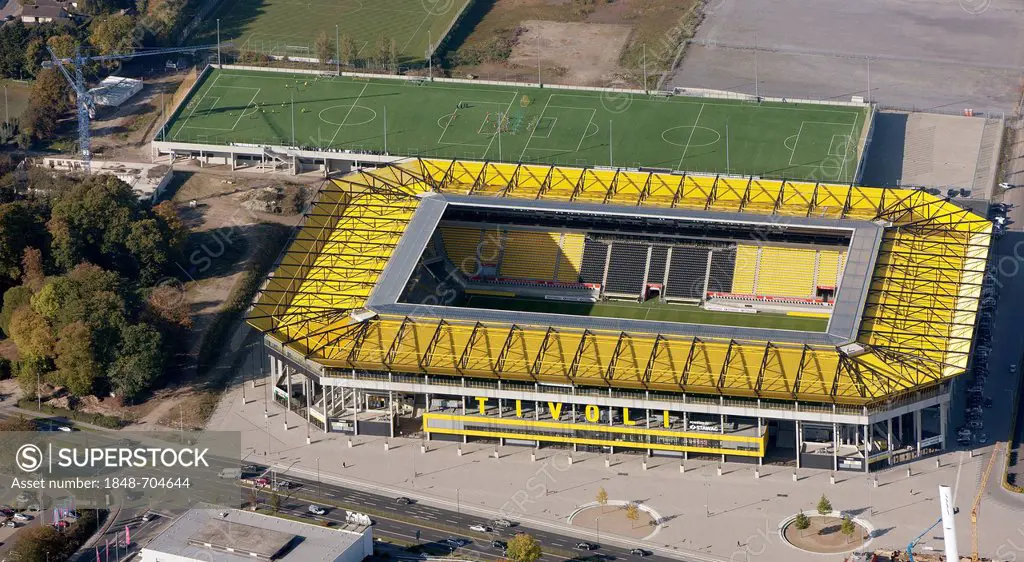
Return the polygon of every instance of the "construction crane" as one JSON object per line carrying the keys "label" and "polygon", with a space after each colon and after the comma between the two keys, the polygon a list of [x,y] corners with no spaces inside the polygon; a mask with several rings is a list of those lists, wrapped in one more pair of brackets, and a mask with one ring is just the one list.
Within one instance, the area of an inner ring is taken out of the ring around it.
{"label": "construction crane", "polygon": [[979,562],[979,551],[977,527],[978,514],[985,489],[996,459],[1004,443],[1000,442],[993,447],[990,459],[982,476],[980,484],[971,509],[971,533],[972,547],[971,558],[972,562]]}
{"label": "construction crane", "polygon": [[906,551],[908,562],[914,562],[913,550],[923,537],[942,522],[941,516],[938,520],[912,540],[907,546]]}
{"label": "construction crane", "polygon": [[94,117],[94,102],[92,96],[86,87],[83,72],[83,68],[87,62],[99,62],[128,59],[144,56],[162,55],[187,52],[193,53],[204,50],[219,49],[223,46],[230,46],[229,42],[223,45],[218,44],[186,47],[157,49],[131,53],[93,56],[85,56],[77,49],[75,56],[67,58],[59,58],[51,48],[46,46],[52,60],[44,62],[43,66],[48,68],[55,67],[61,72],[75,93],[78,124],[78,141],[80,153],[85,163],[86,172],[90,170],[91,152],[90,120]]}

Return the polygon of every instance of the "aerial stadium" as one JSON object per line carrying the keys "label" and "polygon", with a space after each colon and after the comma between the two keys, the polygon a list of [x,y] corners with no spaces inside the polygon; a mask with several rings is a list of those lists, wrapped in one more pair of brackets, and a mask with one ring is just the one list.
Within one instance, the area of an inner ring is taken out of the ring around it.
{"label": "aerial stadium", "polygon": [[967,369],[987,264],[991,223],[925,191],[730,176],[440,159],[409,158],[383,167],[362,169],[326,182],[250,311],[247,321],[262,332],[275,400],[323,431],[592,451],[660,455],[867,472],[948,447],[949,382]]}

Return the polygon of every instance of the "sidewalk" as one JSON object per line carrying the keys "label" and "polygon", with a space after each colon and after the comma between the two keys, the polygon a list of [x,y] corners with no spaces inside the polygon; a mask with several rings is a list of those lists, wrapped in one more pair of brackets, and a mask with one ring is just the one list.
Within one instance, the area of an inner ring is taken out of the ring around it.
{"label": "sidewalk", "polygon": [[[640,456],[614,455],[611,467],[606,469],[603,455],[576,453],[570,466],[567,451],[543,448],[532,463],[529,448],[502,447],[500,459],[493,459],[494,445],[466,444],[459,458],[456,443],[432,442],[424,455],[418,440],[390,439],[390,451],[384,451],[384,437],[355,436],[349,449],[347,436],[310,429],[311,445],[306,445],[307,425],[293,413],[288,414],[288,430],[284,430],[285,411],[270,403],[270,418],[264,418],[266,387],[261,382],[246,387],[247,404],[243,406],[238,384],[224,398],[207,429],[241,431],[244,456],[255,462],[272,463],[314,478],[319,467],[320,477],[385,494],[414,496],[435,506],[477,512],[482,518],[499,515],[573,536],[594,536],[566,523],[568,516],[579,506],[593,501],[599,487],[605,487],[611,500],[640,500],[661,514],[666,521],[654,538],[642,544],[663,554],[702,560],[745,560],[765,553],[767,560],[822,560],[822,556],[800,553],[778,538],[778,523],[801,509],[811,511],[824,492],[835,507],[867,520],[878,530],[870,547],[899,550],[940,516],[936,490],[940,484],[953,486],[958,508],[958,540],[965,554],[970,547],[970,510],[990,448],[973,457],[959,452],[943,455],[940,468],[929,458],[911,465],[913,477],[907,478],[905,466],[878,474],[878,488],[862,473],[838,473],[836,485],[830,485],[828,471],[800,471],[798,482],[792,482],[792,468],[765,466],[755,481],[752,466],[726,464],[722,476],[717,475],[717,462],[691,461],[680,475],[678,459],[659,457],[648,459],[648,471],[643,471]],[[1006,556],[1018,531],[1024,519],[1016,506],[993,500],[983,504],[978,520],[983,554]],[[924,538],[918,547],[943,548],[938,531]],[[602,533],[600,540],[626,546],[640,543]]]}

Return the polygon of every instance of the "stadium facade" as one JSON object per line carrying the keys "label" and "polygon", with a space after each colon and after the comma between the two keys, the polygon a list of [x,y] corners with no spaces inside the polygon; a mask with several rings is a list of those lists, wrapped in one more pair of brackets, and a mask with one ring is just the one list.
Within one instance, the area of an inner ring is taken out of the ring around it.
{"label": "stadium facade", "polygon": [[694,457],[837,470],[868,471],[950,446],[948,415],[950,380],[967,370],[988,258],[991,223],[924,191],[702,175],[441,160],[409,159],[383,168],[360,170],[326,183],[249,313],[249,323],[264,334],[267,371],[276,401],[324,431],[517,445]]}

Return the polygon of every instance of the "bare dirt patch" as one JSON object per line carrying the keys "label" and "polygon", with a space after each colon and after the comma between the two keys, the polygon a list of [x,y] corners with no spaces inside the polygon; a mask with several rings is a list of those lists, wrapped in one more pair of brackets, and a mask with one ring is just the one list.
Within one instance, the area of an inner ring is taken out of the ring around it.
{"label": "bare dirt patch", "polygon": [[637,510],[637,518],[634,522],[627,517],[627,509],[625,505],[588,506],[572,516],[571,525],[582,528],[593,530],[598,533],[603,532],[631,538],[642,539],[654,532],[656,528],[656,523],[649,513],[643,510]]}
{"label": "bare dirt patch", "polygon": [[783,531],[785,539],[792,545],[809,552],[827,554],[848,552],[860,547],[867,538],[867,530],[855,523],[855,532],[848,537],[840,532],[842,519],[830,516],[809,516],[810,525],[807,529],[801,530],[797,529],[794,523],[790,523]]}
{"label": "bare dirt patch", "polygon": [[627,25],[599,23],[563,22],[528,20],[521,23],[522,30],[509,58],[510,64],[524,67],[540,63],[541,68],[558,69],[555,74],[562,74],[578,83],[597,84],[612,83],[620,71],[619,58],[628,41],[631,28]]}

